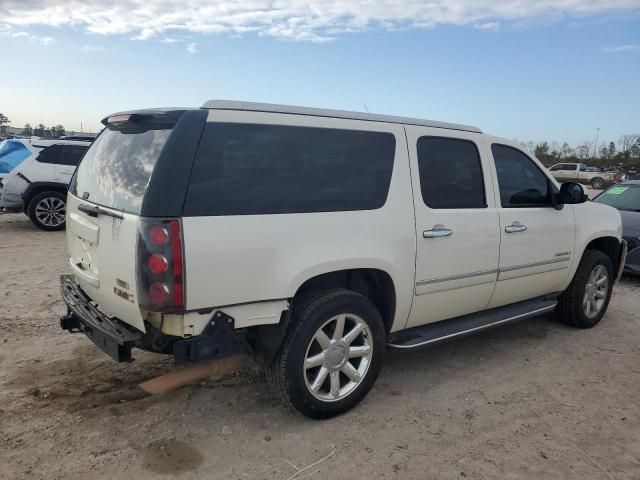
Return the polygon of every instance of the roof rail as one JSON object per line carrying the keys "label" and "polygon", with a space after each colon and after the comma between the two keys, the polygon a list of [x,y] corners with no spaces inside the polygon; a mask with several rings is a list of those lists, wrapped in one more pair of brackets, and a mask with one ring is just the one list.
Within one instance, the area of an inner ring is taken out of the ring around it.
{"label": "roof rail", "polygon": [[482,133],[480,129],[472,126],[405,117],[337,110],[295,106],[250,102],[222,100],[209,100],[203,104],[202,108],[209,109],[236,110],[262,112],[279,113],[348,119],[379,122],[414,125],[455,130]]}

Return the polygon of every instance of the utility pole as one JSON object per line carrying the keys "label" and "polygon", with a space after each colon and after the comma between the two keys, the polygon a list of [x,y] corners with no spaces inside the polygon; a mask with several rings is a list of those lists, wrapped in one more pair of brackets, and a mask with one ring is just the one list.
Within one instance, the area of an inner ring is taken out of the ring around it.
{"label": "utility pole", "polygon": [[597,153],[597,145],[599,133],[600,128],[598,127],[597,126],[596,132],[596,136],[594,144],[594,154],[593,156],[595,160]]}

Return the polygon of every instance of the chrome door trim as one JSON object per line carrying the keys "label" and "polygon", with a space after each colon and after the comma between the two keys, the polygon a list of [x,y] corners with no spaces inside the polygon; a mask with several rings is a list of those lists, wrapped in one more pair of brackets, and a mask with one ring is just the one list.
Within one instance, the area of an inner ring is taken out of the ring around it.
{"label": "chrome door trim", "polygon": [[541,266],[570,261],[570,256],[565,257],[560,257],[548,260],[517,265],[506,267],[500,268],[500,273],[535,267]]}
{"label": "chrome door trim", "polygon": [[499,273],[499,269],[492,269],[486,270],[473,272],[462,274],[449,276],[430,279],[422,280],[416,282],[416,286],[420,286],[443,282],[450,281],[465,279],[480,276]]}
{"label": "chrome door trim", "polygon": [[[415,287],[465,279],[492,274],[497,274],[542,266],[566,262],[571,260],[570,255],[565,257],[560,257],[543,261],[529,263],[494,269],[484,270],[449,276],[420,280],[415,283]],[[557,269],[567,268],[569,266],[560,266]],[[537,272],[541,274],[546,272]]]}

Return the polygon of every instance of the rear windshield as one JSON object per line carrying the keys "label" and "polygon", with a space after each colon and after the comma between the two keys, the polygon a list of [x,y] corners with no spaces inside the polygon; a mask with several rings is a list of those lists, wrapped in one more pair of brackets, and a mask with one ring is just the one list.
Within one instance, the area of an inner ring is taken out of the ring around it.
{"label": "rear windshield", "polygon": [[70,187],[71,193],[90,202],[139,215],[144,195],[155,164],[171,132],[170,128],[148,130],[131,133],[105,128],[91,146],[83,158]]}

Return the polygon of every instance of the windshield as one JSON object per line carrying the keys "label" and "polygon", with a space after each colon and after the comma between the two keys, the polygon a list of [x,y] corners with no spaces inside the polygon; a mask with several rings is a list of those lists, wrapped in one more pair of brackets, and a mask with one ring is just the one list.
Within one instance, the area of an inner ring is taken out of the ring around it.
{"label": "windshield", "polygon": [[144,195],[155,164],[171,132],[170,128],[128,132],[105,128],[91,146],[83,158],[70,187],[70,192],[83,199],[105,206],[139,215]]}
{"label": "windshield", "polygon": [[611,187],[593,200],[596,202],[606,204],[621,210],[640,211],[640,184],[624,184]]}
{"label": "windshield", "polygon": [[31,150],[22,142],[18,140],[6,140],[0,144],[0,173],[8,173],[30,156]]}

